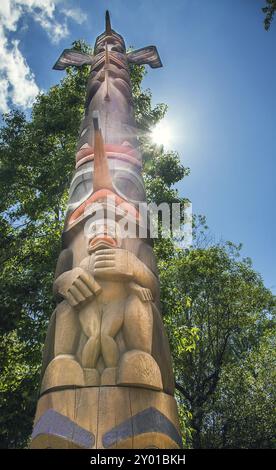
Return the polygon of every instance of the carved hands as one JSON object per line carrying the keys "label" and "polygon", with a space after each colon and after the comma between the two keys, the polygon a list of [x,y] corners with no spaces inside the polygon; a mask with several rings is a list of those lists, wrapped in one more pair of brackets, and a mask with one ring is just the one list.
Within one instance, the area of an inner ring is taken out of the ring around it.
{"label": "carved hands", "polygon": [[101,287],[99,285],[95,280],[91,273],[81,267],[77,267],[72,270],[64,273],[58,277],[54,283],[54,293],[60,295],[67,300],[72,307],[75,307],[89,299],[94,295],[98,295],[101,291]]}
{"label": "carved hands", "polygon": [[144,302],[151,301],[155,298],[156,286],[156,279],[153,273],[132,253],[124,249],[113,248],[101,249],[95,252],[88,258],[84,267],[77,267],[60,275],[54,282],[54,293],[66,299],[73,308],[82,305],[94,295],[98,295],[102,290],[95,278],[99,280],[122,281],[128,282],[130,292],[135,294]]}
{"label": "carved hands", "polygon": [[125,281],[134,282],[131,288],[133,292],[135,291],[142,301],[153,300],[158,289],[157,278],[147,267],[144,263],[137,258],[133,253],[127,250],[115,248],[113,249],[105,249],[97,250],[92,256],[90,267],[92,273],[96,278],[117,281]]}
{"label": "carved hands", "polygon": [[147,288],[144,288],[134,282],[130,282],[129,285],[130,292],[136,295],[142,302],[153,301],[153,296],[151,290]]}
{"label": "carved hands", "polygon": [[132,280],[134,277],[134,265],[136,258],[133,254],[126,250],[122,249],[103,249],[95,252],[94,256],[94,260],[92,268],[93,273],[95,277],[106,279],[117,280],[121,279],[124,280]]}

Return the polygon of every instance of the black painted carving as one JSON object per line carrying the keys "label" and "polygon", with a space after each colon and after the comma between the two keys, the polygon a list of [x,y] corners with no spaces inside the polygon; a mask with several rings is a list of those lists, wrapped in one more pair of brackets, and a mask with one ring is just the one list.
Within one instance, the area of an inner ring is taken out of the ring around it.
{"label": "black painted carving", "polygon": [[95,438],[93,434],[85,429],[79,426],[74,422],[67,417],[59,413],[52,409],[48,409],[42,416],[38,421],[34,427],[32,435],[32,440],[42,434],[50,436],[50,435],[58,437],[69,440],[75,444],[85,448],[92,448],[95,442]]}
{"label": "black painted carving", "polygon": [[180,448],[182,448],[182,440],[177,430],[170,420],[156,408],[150,407],[143,411],[136,414],[136,415],[110,430],[103,437],[103,444],[105,448],[110,447],[120,441],[122,441],[133,436],[139,435],[144,433],[155,432],[167,435],[171,439],[177,443]]}

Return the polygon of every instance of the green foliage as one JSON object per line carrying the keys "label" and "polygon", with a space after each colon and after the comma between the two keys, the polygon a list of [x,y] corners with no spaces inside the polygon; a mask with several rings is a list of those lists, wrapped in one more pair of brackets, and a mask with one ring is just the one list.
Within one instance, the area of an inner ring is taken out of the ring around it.
{"label": "green foliage", "polygon": [[216,393],[210,403],[207,418],[210,424],[205,420],[203,427],[202,438],[204,447],[243,448],[276,448],[275,435],[275,406],[276,396],[275,389],[276,379],[275,374],[276,358],[275,337],[270,327],[262,336],[258,346],[244,351],[234,363],[228,363],[223,369]]}
{"label": "green foliage", "polygon": [[34,415],[37,395],[37,385],[39,378],[39,372],[41,356],[40,348],[38,348],[28,340],[24,341],[18,337],[17,330],[3,335],[2,334],[0,348],[0,361],[1,367],[0,386],[1,406],[0,423],[1,435],[0,448],[4,448],[8,447],[15,448],[20,447],[25,444],[31,429]]}
{"label": "green foliage", "polygon": [[[268,423],[266,419],[270,414],[273,401],[271,395],[273,379],[275,388],[275,376],[271,374],[269,380],[263,380],[263,376],[260,372],[253,397],[250,388],[250,363],[255,357],[256,365],[265,371],[265,358],[259,353],[264,337],[272,327],[275,308],[275,299],[269,290],[265,288],[261,278],[252,268],[250,260],[240,258],[240,247],[229,243],[219,245],[213,244],[204,248],[195,248],[189,251],[167,249],[168,256],[159,261],[161,281],[163,309],[172,347],[177,388],[181,395],[183,404],[192,413],[192,447],[248,447],[273,445],[271,429],[275,419],[272,414]],[[243,423],[239,421],[239,412],[242,408],[244,399],[245,395],[248,405],[247,412],[252,423],[259,423],[260,432],[257,438],[253,425],[246,417]],[[231,435],[225,441],[220,424],[231,416]],[[228,396],[233,397],[237,405],[236,416],[234,420],[233,404],[228,400]],[[262,430],[269,426],[269,431],[261,440]],[[240,436],[240,427],[244,435]],[[272,355],[270,367],[272,371]],[[250,429],[251,434],[246,436]]]}
{"label": "green foliage", "polygon": [[266,15],[264,21],[264,26],[267,31],[269,30],[276,10],[276,0],[266,0],[266,6],[262,8],[262,10],[265,14]]}

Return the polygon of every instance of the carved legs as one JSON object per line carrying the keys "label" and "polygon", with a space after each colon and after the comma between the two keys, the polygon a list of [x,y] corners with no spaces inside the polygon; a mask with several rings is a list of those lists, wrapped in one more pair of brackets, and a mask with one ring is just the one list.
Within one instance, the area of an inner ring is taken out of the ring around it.
{"label": "carved legs", "polygon": [[152,343],[153,319],[151,303],[146,300],[142,301],[140,297],[132,293],[128,298],[126,306],[123,330],[126,344],[128,351],[122,357],[120,361],[118,375],[117,384],[126,385],[133,385],[151,388],[159,390],[163,389],[161,374],[159,367],[154,359],[151,355]]}
{"label": "carved legs", "polygon": [[103,312],[101,330],[101,349],[103,357],[106,367],[116,367],[118,363],[119,359],[119,351],[118,347],[114,338],[121,328],[124,320],[124,316],[125,300],[121,301],[115,301],[110,304],[106,305]]}
{"label": "carved legs", "polygon": [[83,331],[88,338],[87,342],[84,346],[82,353],[82,363],[83,367],[88,368],[95,368],[100,352],[100,346],[101,348],[100,340],[101,318],[100,312],[96,301],[94,300],[87,305],[82,308],[79,314],[79,318]]}
{"label": "carved legs", "polygon": [[[95,298],[77,310],[69,305],[67,301],[60,302],[53,315],[53,320],[55,331],[53,337],[52,355],[48,355],[47,365],[42,384],[42,391],[50,388],[67,385],[75,385],[79,386],[88,385],[133,385],[161,390],[163,386],[159,368],[152,354],[153,319],[152,308],[149,295],[150,291],[139,286],[135,286],[127,297],[104,304]],[[123,334],[126,350],[120,357],[116,336],[121,329]],[[99,367],[99,359],[102,355],[102,365]]]}
{"label": "carved legs", "polygon": [[56,308],[53,314],[51,322],[51,328],[54,328],[54,333],[51,337],[51,341],[44,353],[47,356],[46,360],[50,361],[48,364],[43,377],[41,388],[41,392],[51,388],[67,385],[84,385],[84,379],[83,370],[76,358],[76,354],[79,342],[81,330],[79,321],[73,308],[66,301],[62,301]]}
{"label": "carved legs", "polygon": [[78,346],[81,330],[79,320],[74,310],[66,301],[62,301],[56,308],[54,314],[56,318],[55,325],[54,348],[54,352],[55,356],[62,354],[75,354]]}
{"label": "carved legs", "polygon": [[137,349],[151,354],[152,342],[153,319],[151,305],[148,301],[143,302],[136,295],[132,294],[127,298],[125,313],[123,331],[126,344],[128,350]]}

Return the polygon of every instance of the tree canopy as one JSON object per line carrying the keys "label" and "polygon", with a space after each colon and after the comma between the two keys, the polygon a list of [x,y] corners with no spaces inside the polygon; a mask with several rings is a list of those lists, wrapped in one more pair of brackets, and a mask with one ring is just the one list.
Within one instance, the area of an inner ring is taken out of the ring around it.
{"label": "tree canopy", "polygon": [[263,12],[265,13],[264,26],[267,31],[268,31],[271,25],[276,9],[276,0],[266,0],[266,6],[262,8]]}
{"label": "tree canopy", "polygon": [[[168,259],[159,259],[162,290],[163,309],[172,347],[177,388],[180,393],[180,401],[191,414],[191,443],[194,448],[209,447],[266,447],[272,444],[275,419],[271,413],[275,399],[275,375],[274,371],[276,355],[273,351],[273,338],[275,306],[275,299],[271,292],[264,287],[262,279],[253,269],[250,260],[240,258],[240,247],[228,242],[223,244],[211,244],[203,249],[199,247],[188,251],[180,250]],[[267,378],[263,376],[267,369]]]}

